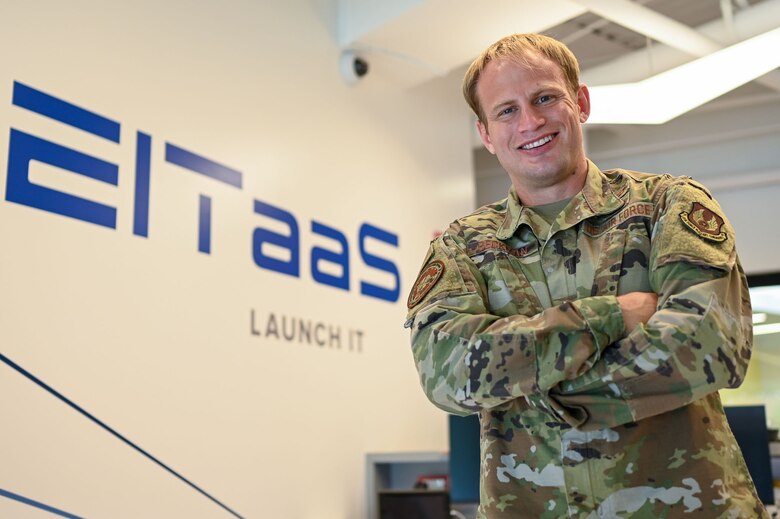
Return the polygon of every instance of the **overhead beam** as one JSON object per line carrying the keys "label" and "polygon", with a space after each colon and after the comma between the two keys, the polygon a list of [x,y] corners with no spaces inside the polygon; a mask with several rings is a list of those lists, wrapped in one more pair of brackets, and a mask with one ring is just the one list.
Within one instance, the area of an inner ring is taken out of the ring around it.
{"label": "overhead beam", "polygon": [[[690,61],[691,52],[684,52],[665,43],[653,47],[632,52],[604,64],[582,71],[582,81],[589,85],[601,85],[639,81],[649,76],[675,67]],[[734,32],[744,39],[763,33],[780,26],[780,0],[766,0],[747,9],[737,11],[734,16]],[[691,29],[712,41],[718,42],[722,47],[735,42],[734,36],[724,25],[721,19]],[[772,72],[756,80],[775,90],[780,91],[780,73]],[[649,68],[648,53],[652,53],[652,62],[654,69]]]}
{"label": "overhead beam", "polygon": [[593,107],[589,122],[615,124],[660,124],[679,116],[780,66],[780,55],[773,50],[780,48],[780,27],[636,83],[609,85],[590,88],[590,95]]}
{"label": "overhead beam", "polygon": [[579,4],[595,14],[657,41],[696,57],[701,57],[721,49],[721,45],[688,26],[684,24],[637,3],[627,0],[574,0]]}

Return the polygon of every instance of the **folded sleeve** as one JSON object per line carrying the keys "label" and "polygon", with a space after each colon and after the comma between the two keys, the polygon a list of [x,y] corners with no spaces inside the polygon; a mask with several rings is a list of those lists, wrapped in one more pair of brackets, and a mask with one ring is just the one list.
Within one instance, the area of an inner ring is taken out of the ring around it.
{"label": "folded sleeve", "polygon": [[704,188],[691,181],[681,181],[669,188],[660,204],[651,242],[650,285],[658,295],[658,310],[645,325],[640,325],[625,337],[608,346],[592,368],[578,377],[563,381],[546,395],[552,408],[571,425],[586,430],[617,426],[682,407],[719,389],[739,387],[745,375],[752,348],[752,315],[746,279],[735,250],[734,231],[716,202]]}
{"label": "folded sleeve", "polygon": [[589,370],[601,355],[601,351],[619,339],[623,333],[622,315],[615,296],[595,296],[549,308],[534,316],[515,315],[502,317],[490,314],[487,307],[487,289],[484,278],[458,241],[446,233],[432,243],[422,270],[409,296],[406,326],[410,328],[412,349],[421,384],[428,398],[439,407],[454,414],[467,414],[499,405],[511,399],[524,398],[532,405],[547,407],[547,402],[542,396],[563,380],[575,379]]}

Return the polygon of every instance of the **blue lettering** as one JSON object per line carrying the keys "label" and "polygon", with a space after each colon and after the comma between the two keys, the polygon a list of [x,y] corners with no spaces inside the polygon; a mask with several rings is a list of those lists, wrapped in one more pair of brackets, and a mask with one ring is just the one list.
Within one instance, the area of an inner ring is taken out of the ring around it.
{"label": "blue lettering", "polygon": [[116,186],[118,182],[118,166],[77,151],[11,128],[7,176],[6,200],[31,207],[115,229],[116,225],[116,208],[49,188],[31,182],[29,178],[29,163],[34,160],[70,171]]}
{"label": "blue lettering", "polygon": [[394,234],[371,225],[365,222],[360,228],[359,233],[359,246],[361,257],[366,265],[391,274],[395,280],[394,288],[387,288],[363,281],[360,283],[361,293],[367,296],[394,302],[398,300],[400,292],[400,275],[397,266],[391,261],[367,252],[365,245],[367,239],[374,239],[398,248],[398,236]]}
{"label": "blue lettering", "polygon": [[[116,228],[116,208],[32,183],[29,178],[30,162],[36,161],[86,176],[114,186],[118,186],[118,166],[94,157],[15,129],[11,129],[7,176],[6,200],[110,228]],[[14,105],[116,143],[120,143],[120,124],[112,120],[15,81],[13,85],[12,101]]]}
{"label": "blue lettering", "polygon": [[[297,222],[294,216],[289,212],[258,200],[254,200],[254,212],[286,224],[289,229],[289,235],[280,234],[260,227],[255,228],[253,233],[252,250],[255,264],[260,267],[299,278],[299,255],[299,231]],[[285,260],[268,256],[263,249],[263,244],[269,244],[289,250],[289,259]]]}
{"label": "blue lettering", "polygon": [[135,182],[134,212],[133,233],[139,236],[148,237],[148,227],[150,184],[151,136],[137,131]]}
{"label": "blue lettering", "polygon": [[199,224],[198,251],[209,255],[211,248],[211,198],[201,194],[199,197]]}
{"label": "blue lettering", "polygon": [[[30,167],[33,162],[45,164],[118,187],[119,166],[98,158],[11,127],[10,133],[5,200],[114,229],[117,225],[117,208],[34,183],[30,179]],[[254,199],[254,213],[273,221],[276,231],[258,225],[252,233],[252,254],[257,267],[299,278],[301,258],[299,225],[292,212]],[[12,101],[14,105],[115,143],[120,144],[121,125],[117,122],[18,82],[14,82]],[[346,291],[350,291],[350,243],[339,229],[311,220],[311,233],[335,242],[328,247],[315,245],[310,250],[310,271],[314,282]],[[397,264],[384,256],[368,250],[370,239],[380,243],[380,247],[398,247],[398,235],[364,222],[359,229],[359,252],[364,265],[388,275],[392,281],[382,284],[361,280],[359,294],[392,302],[398,301],[400,293],[400,276]],[[137,130],[135,145],[135,176],[132,229],[134,236],[149,237],[149,218],[152,136]],[[165,161],[213,180],[242,190],[244,177],[241,172],[170,143],[165,142]],[[197,242],[199,252],[210,254],[212,243],[212,216],[214,205],[212,197],[201,193],[199,197]],[[280,225],[287,230],[279,231]]]}
{"label": "blue lettering", "polygon": [[[349,290],[349,249],[347,239],[341,232],[334,228],[312,221],[312,225],[311,229],[313,233],[321,235],[337,241],[341,246],[341,252],[335,252],[314,246],[311,251],[311,270],[312,276],[317,282],[345,290]],[[329,262],[341,266],[341,275],[337,276],[325,273],[320,270],[319,263],[322,261]]]}
{"label": "blue lettering", "polygon": [[12,103],[17,106],[23,108],[116,143],[120,143],[120,124],[110,119],[18,82],[14,80]]}
{"label": "blue lettering", "polygon": [[[240,172],[172,144],[166,142],[165,155],[165,161],[240,189],[242,188],[242,176]],[[211,246],[211,197],[200,194],[199,209],[198,250],[206,254],[210,254]]]}

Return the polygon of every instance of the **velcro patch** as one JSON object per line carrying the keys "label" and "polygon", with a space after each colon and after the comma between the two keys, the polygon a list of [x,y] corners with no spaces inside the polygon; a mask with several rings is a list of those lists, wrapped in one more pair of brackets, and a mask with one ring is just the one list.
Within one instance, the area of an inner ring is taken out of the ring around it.
{"label": "velcro patch", "polygon": [[438,260],[434,260],[427,265],[420,273],[411,290],[406,306],[410,309],[417,305],[430,291],[442,276],[445,270],[444,262]]}
{"label": "velcro patch", "polygon": [[699,236],[705,239],[716,242],[723,242],[726,238],[726,234],[722,229],[724,222],[723,218],[700,203],[694,201],[690,211],[684,211],[680,213],[680,218],[686,226]]}

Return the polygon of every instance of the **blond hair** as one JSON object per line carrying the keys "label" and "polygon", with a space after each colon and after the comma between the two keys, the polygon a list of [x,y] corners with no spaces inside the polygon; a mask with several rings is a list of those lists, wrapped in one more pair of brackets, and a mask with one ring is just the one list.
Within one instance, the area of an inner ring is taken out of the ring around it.
{"label": "blond hair", "polygon": [[527,64],[529,56],[538,55],[548,59],[557,64],[561,69],[570,92],[575,98],[579,87],[579,65],[575,56],[566,45],[552,38],[538,34],[513,34],[500,39],[489,47],[477,58],[472,63],[465,74],[462,86],[463,95],[471,108],[481,121],[485,124],[485,117],[476,92],[478,82],[482,72],[491,61],[502,59],[517,60]]}

